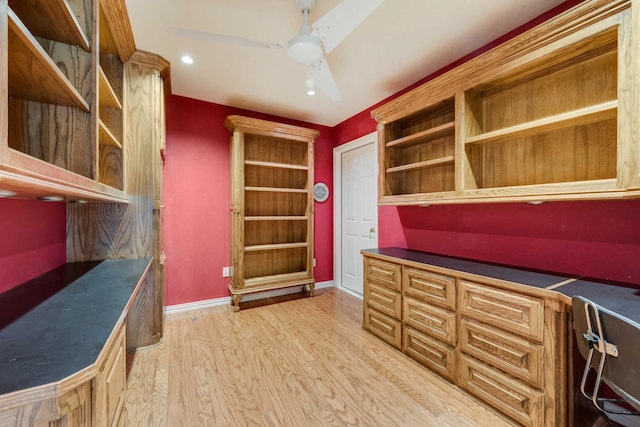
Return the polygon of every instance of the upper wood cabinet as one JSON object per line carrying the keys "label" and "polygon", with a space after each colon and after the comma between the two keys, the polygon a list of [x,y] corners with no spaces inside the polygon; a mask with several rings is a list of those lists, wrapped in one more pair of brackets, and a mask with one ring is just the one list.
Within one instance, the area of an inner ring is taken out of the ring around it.
{"label": "upper wood cabinet", "polygon": [[638,136],[639,97],[638,64],[640,57],[640,37],[636,31],[640,13],[637,6],[628,0],[594,0],[585,2],[444,74],[373,111],[372,116],[379,122],[379,204],[415,204],[600,199],[640,196],[640,140]]}
{"label": "upper wood cabinet", "polygon": [[0,40],[0,91],[3,95],[0,102],[0,190],[14,192],[19,197],[34,197],[55,196],[69,201],[94,200],[126,202],[123,168],[123,145],[124,137],[123,114],[125,103],[123,90],[125,77],[123,65],[136,49],[128,22],[118,22],[127,16],[123,0],[0,0],[0,29],[4,35]]}

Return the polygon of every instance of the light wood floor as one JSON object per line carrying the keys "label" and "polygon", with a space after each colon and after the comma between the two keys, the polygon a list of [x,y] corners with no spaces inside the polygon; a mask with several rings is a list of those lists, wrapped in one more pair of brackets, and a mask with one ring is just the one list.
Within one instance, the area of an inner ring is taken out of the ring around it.
{"label": "light wood floor", "polygon": [[229,306],[166,316],[164,341],[156,347],[139,351],[128,356],[127,426],[293,426],[297,427],[312,426],[504,426],[511,425],[454,387],[362,329],[362,301],[332,288],[318,291],[314,297],[247,309],[234,314]]}

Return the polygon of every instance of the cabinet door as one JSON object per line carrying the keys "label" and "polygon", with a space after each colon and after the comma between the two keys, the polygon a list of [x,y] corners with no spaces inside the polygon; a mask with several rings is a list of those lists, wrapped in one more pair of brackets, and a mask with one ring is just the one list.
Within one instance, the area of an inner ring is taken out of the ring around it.
{"label": "cabinet door", "polygon": [[6,410],[0,409],[0,426],[23,427],[37,427],[41,426],[54,427],[62,426],[75,427],[88,427],[94,425],[91,421],[92,408],[91,407],[91,383],[88,381],[73,389],[67,392],[62,396]]}
{"label": "cabinet door", "polygon": [[462,319],[460,326],[460,347],[462,351],[523,380],[536,387],[542,387],[543,379],[543,366],[544,348],[512,334],[472,321]]}
{"label": "cabinet door", "polygon": [[435,338],[454,346],[456,342],[456,316],[455,312],[449,311],[420,301],[410,297],[405,296],[403,299],[403,323],[407,326],[412,327],[430,335]]}
{"label": "cabinet door", "polygon": [[455,310],[455,280],[453,277],[436,273],[431,271],[405,267],[403,271],[403,290],[405,294],[447,308],[451,310]]}
{"label": "cabinet door", "polygon": [[401,291],[401,272],[402,268],[400,265],[367,257],[364,257],[364,275],[365,281],[389,288],[399,292]]}
{"label": "cabinet door", "polygon": [[523,425],[528,426],[544,426],[544,394],[505,374],[468,356],[462,354],[460,358],[460,386]]}
{"label": "cabinet door", "polygon": [[100,368],[94,382],[94,391],[93,419],[94,425],[105,426],[115,426],[119,422],[124,406],[124,394],[126,390],[126,357],[125,326],[123,325],[108,351],[106,358]]}
{"label": "cabinet door", "polygon": [[467,317],[510,331],[539,342],[543,340],[544,312],[544,303],[542,299],[512,292],[464,280],[460,280],[460,315]]}

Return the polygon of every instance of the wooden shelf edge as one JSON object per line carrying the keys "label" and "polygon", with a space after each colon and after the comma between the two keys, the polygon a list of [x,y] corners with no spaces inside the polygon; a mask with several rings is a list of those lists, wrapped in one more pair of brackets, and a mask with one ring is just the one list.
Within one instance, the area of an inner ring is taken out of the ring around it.
{"label": "wooden shelf edge", "polygon": [[[287,273],[282,274],[245,279],[245,288],[241,290],[233,290],[232,293],[241,294],[259,292],[263,290],[270,290],[289,287],[298,286],[315,282],[313,276],[308,271],[301,271],[297,272]],[[280,283],[274,287],[273,283]]]}
{"label": "wooden shelf edge", "polygon": [[119,99],[107,77],[102,67],[99,65],[99,91],[98,93],[99,103],[101,106],[112,107],[122,111],[122,105]]}
{"label": "wooden shelf edge", "polygon": [[[67,0],[51,0],[47,1],[33,0],[9,0],[9,6],[15,13],[21,17],[23,22],[29,27],[32,33],[40,37],[64,43],[70,45],[79,46],[87,52],[91,51],[89,40],[76,17]],[[32,13],[35,9],[39,13]]]}
{"label": "wooden shelf edge", "polygon": [[[61,177],[56,179],[49,176],[41,176],[24,174],[19,171],[10,170],[5,167],[0,170],[0,189],[15,191],[17,198],[35,198],[41,196],[60,196],[71,202],[86,201],[123,203],[130,203],[124,192],[62,169],[50,164],[52,172]],[[68,175],[70,180],[83,181],[85,182],[70,184],[64,181],[64,175]],[[60,174],[60,170],[65,172]]]}
{"label": "wooden shelf edge", "polygon": [[244,248],[245,252],[261,251],[278,250],[285,249],[304,248],[308,247],[308,242],[297,242],[295,243],[268,244],[263,245],[259,245],[245,246]]}
{"label": "wooden shelf edge", "polygon": [[397,139],[385,143],[387,148],[396,147],[409,146],[424,141],[418,141],[423,139],[428,140],[436,139],[451,133],[455,132],[455,122],[452,121],[436,127]]}
{"label": "wooden shelf edge", "polygon": [[245,165],[249,165],[256,166],[274,168],[288,169],[299,170],[309,170],[308,166],[293,165],[289,164],[285,164],[270,162],[266,162],[249,160],[245,160]]}
{"label": "wooden shelf edge", "polygon": [[[8,8],[9,46],[9,95],[16,98],[57,105],[63,105],[79,108],[90,113],[90,107],[77,90],[60,70],[21,21],[10,8]],[[25,64],[29,64],[28,68],[20,68]],[[17,61],[14,56],[18,56]]]}
{"label": "wooden shelf edge", "polygon": [[116,147],[122,149],[122,145],[118,139],[111,131],[102,120],[98,119],[99,133],[99,141],[100,145],[111,146]]}
{"label": "wooden shelf edge", "polygon": [[441,166],[454,163],[454,156],[446,156],[441,158],[415,163],[413,163],[406,165],[398,166],[386,169],[386,173],[391,173],[412,170]]}
{"label": "wooden shelf edge", "polygon": [[245,216],[245,221],[291,221],[308,220],[308,216]]}
{"label": "wooden shelf edge", "polygon": [[615,117],[617,112],[618,101],[614,100],[583,108],[569,112],[547,117],[507,128],[498,130],[467,138],[465,144],[483,144],[507,138],[512,138],[529,135],[537,134],[571,126],[584,125],[597,122]]}
{"label": "wooden shelf edge", "polygon": [[604,200],[639,197],[640,193],[635,194],[615,187],[616,179],[604,179],[600,180],[558,183],[482,189],[471,189],[460,191],[449,191],[434,193],[421,193],[384,196],[378,200],[378,205],[397,206],[426,206],[441,204],[501,203],[520,203],[584,200]]}
{"label": "wooden shelf edge", "polygon": [[262,192],[287,193],[308,193],[307,189],[284,188],[272,187],[251,187],[247,186],[249,187],[245,187],[245,191]]}

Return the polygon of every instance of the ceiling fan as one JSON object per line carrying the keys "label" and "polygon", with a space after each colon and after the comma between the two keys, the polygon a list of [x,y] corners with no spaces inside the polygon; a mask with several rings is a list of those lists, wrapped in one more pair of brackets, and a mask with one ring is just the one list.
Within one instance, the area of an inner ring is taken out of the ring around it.
{"label": "ceiling fan", "polygon": [[316,87],[322,91],[334,102],[342,100],[340,92],[324,56],[329,53],[338,45],[384,1],[382,0],[344,0],[309,26],[308,17],[317,4],[317,0],[296,0],[297,8],[303,13],[304,19],[298,35],[294,36],[285,44],[266,43],[234,36],[194,30],[178,29],[173,30],[179,36],[189,38],[250,47],[284,49],[291,58],[298,62],[307,64],[307,89],[312,92]]}

